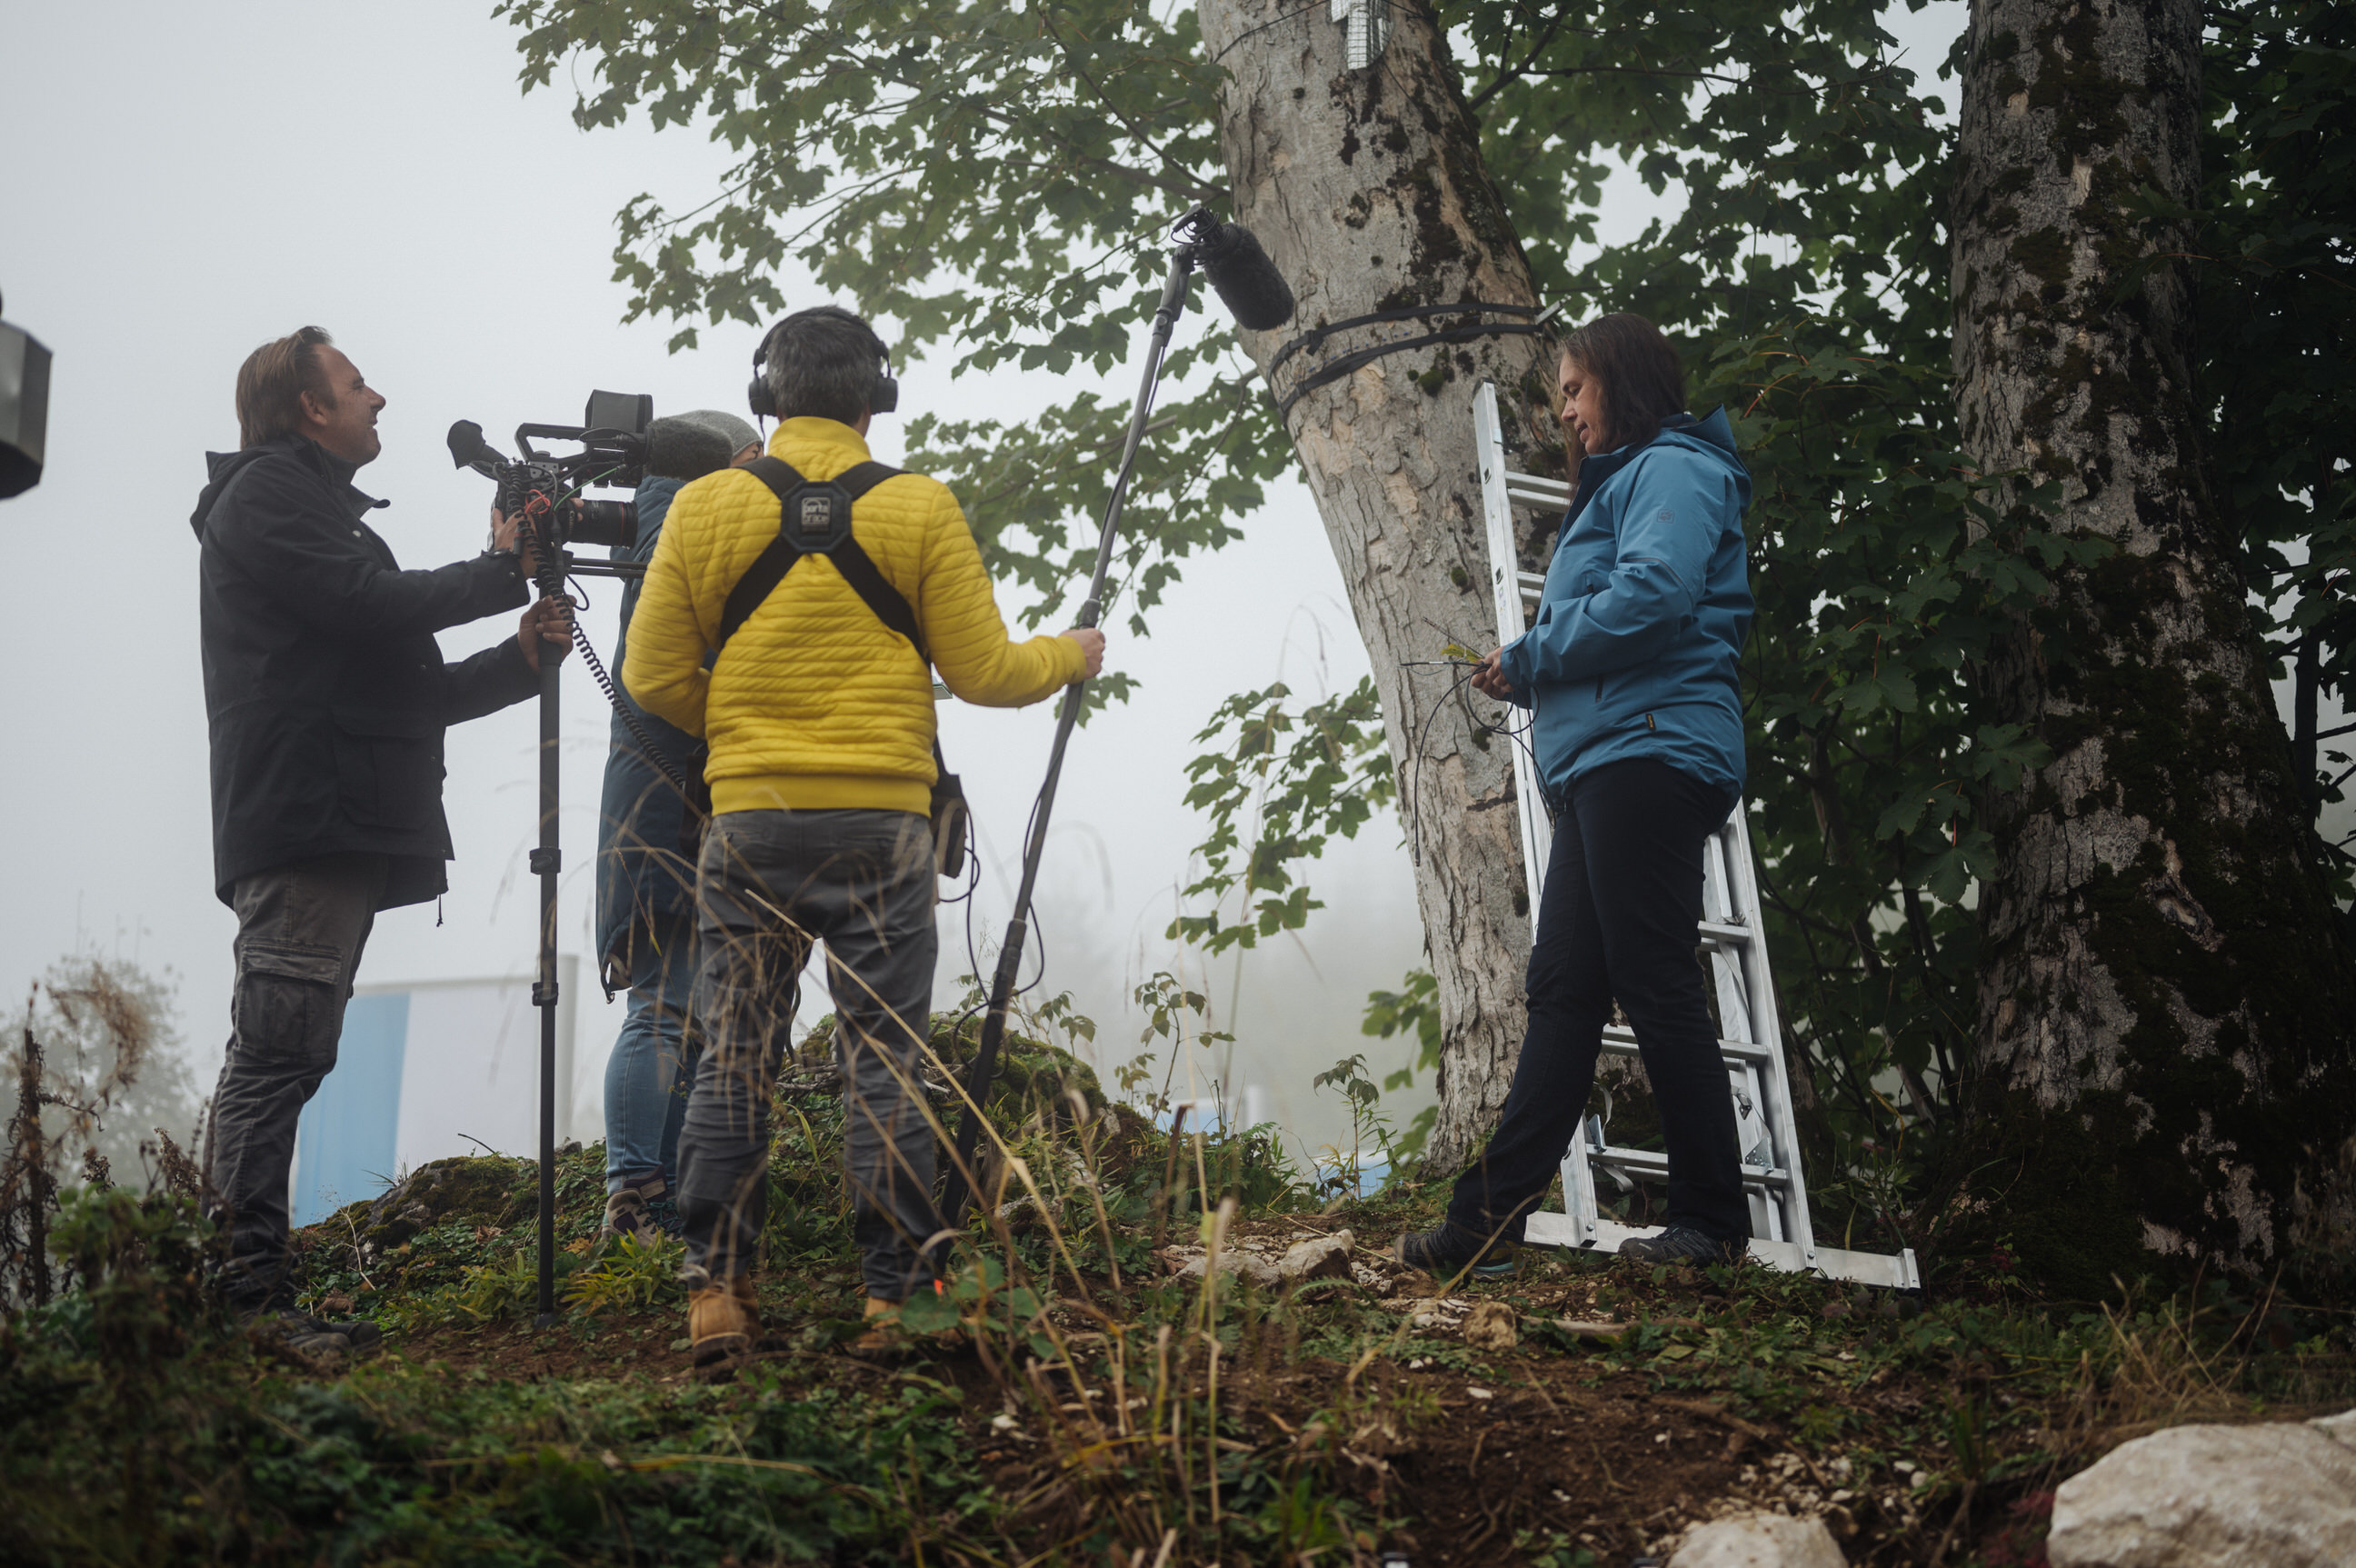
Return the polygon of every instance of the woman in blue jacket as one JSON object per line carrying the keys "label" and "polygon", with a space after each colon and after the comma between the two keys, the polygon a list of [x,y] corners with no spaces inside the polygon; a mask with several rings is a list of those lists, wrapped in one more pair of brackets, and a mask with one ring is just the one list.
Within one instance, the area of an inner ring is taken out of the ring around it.
{"label": "woman in blue jacket", "polygon": [[1565,434],[1584,456],[1530,631],[1488,656],[1472,682],[1483,693],[1534,709],[1533,746],[1557,826],[1528,965],[1528,1026],[1507,1101],[1485,1151],[1459,1178],[1442,1227],[1401,1238],[1399,1257],[1437,1273],[1508,1272],[1520,1221],[1547,1189],[1583,1115],[1613,998],[1629,1015],[1661,1118],[1669,1166],[1666,1230],[1621,1249],[1651,1262],[1731,1260],[1750,1234],[1731,1098],[1696,955],[1706,841],[1740,800],[1745,771],[1739,660],[1752,611],[1741,522],[1751,489],[1722,408],[1698,422],[1685,412],[1683,374],[1675,349],[1647,320],[1614,313],[1582,327],[1567,339],[1558,370]]}

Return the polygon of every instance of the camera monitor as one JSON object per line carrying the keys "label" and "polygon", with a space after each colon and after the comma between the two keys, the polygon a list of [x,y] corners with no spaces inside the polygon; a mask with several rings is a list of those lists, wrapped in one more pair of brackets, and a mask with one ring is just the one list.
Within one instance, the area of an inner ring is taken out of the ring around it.
{"label": "camera monitor", "polygon": [[594,390],[588,397],[583,420],[584,430],[610,430],[634,435],[643,435],[653,419],[651,394],[626,394]]}

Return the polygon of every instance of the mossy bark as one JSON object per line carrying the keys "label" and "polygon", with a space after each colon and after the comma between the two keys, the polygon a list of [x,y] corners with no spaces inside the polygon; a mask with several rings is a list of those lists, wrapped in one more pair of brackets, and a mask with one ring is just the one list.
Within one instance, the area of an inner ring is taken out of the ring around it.
{"label": "mossy bark", "polygon": [[[1508,741],[1479,728],[1456,670],[1430,667],[1451,640],[1485,650],[1497,640],[1471,415],[1475,388],[1496,382],[1519,467],[1559,472],[1546,396],[1551,368],[1538,337],[1502,332],[1381,357],[1301,398],[1286,423],[1341,567],[1373,666],[1398,776],[1444,1032],[1440,1111],[1430,1150],[1443,1166],[1471,1155],[1502,1107],[1525,1029],[1523,978],[1530,935]],[[1476,314],[1349,328],[1277,363],[1285,348],[1316,327],[1405,306],[1472,302],[1535,306],[1531,273],[1481,155],[1478,134],[1435,16],[1424,4],[1397,6],[1388,48],[1367,70],[1345,70],[1344,25],[1290,0],[1206,0],[1197,7],[1206,51],[1230,73],[1221,93],[1222,141],[1239,221],[1254,229],[1297,293],[1295,319],[1274,331],[1241,337],[1280,399],[1319,366],[1345,353],[1481,319]]]}
{"label": "mossy bark", "polygon": [[[1981,676],[1988,717],[2025,725],[2051,747],[2051,761],[1987,803],[1998,867],[1984,889],[1974,1161],[2027,1260],[2054,1282],[2094,1294],[2171,1259],[2248,1271],[2343,1262],[2350,1236],[2349,1146],[2356,1118],[2356,976],[2303,827],[2302,805],[2244,605],[2236,551],[2204,478],[2182,236],[2146,225],[2129,207],[2147,188],[2189,206],[2196,198],[2201,13],[2196,0],[1973,0],[1953,220],[1955,391],[1965,443],[1985,472],[2027,471],[1998,487],[1999,527],[2101,539],[2110,550],[2091,566],[2051,572],[2051,593],[2006,630]],[[2029,505],[2028,489],[2052,481],[2062,489],[2058,521]]]}

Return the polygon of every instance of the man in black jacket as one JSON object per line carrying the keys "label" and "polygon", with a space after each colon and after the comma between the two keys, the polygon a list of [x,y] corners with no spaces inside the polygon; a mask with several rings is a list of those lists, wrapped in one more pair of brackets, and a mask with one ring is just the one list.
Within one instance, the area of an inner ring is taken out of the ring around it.
{"label": "man in black jacket", "polygon": [[233,1307],[311,1352],[359,1349],[376,1336],[366,1325],[327,1326],[295,1312],[288,1263],[288,1185],[299,1113],[335,1063],[345,1004],[376,911],[439,897],[453,851],[441,803],[444,728],[535,695],[541,658],[567,651],[566,606],[554,598],[531,605],[517,637],[458,662],[444,664],[433,633],[526,603],[529,579],[512,521],[495,514],[490,551],[432,571],[402,571],[364,515],[383,503],[353,488],[353,474],[380,451],[374,422],[385,403],[316,327],[258,349],[240,371],[236,390],[241,451],[209,455],[210,478],[191,521],[199,540],[202,659],[209,714],[217,894],[239,914],[231,1037],[210,1112],[206,1154],[209,1208],[230,1234],[224,1288]]}

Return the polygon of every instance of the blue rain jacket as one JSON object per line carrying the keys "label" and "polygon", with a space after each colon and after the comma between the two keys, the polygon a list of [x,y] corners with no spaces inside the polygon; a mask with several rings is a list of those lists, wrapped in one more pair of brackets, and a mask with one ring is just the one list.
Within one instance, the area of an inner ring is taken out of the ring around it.
{"label": "blue rain jacket", "polygon": [[[600,804],[596,886],[596,937],[601,964],[623,956],[633,929],[672,917],[692,917],[696,867],[680,853],[680,839],[686,801],[659,771],[617,714],[610,721],[611,744]],[[668,511],[683,481],[649,475],[636,489],[637,521],[634,546],[612,548],[611,558],[645,564],[652,555]],[[638,722],[684,777],[701,776],[708,755],[701,741],[633,704]],[[626,662],[629,625],[639,597],[641,579],[626,579],[620,599],[620,628],[609,668],[617,674]]]}
{"label": "blue rain jacket", "polygon": [[1583,459],[1573,505],[1564,520],[1531,630],[1504,649],[1500,664],[1519,702],[1535,709],[1533,738],[1543,789],[1559,810],[1574,779],[1611,762],[1652,757],[1724,791],[1730,810],[1743,790],[1745,758],[1739,661],[1753,610],[1741,522],[1752,489],[1722,407],[1702,421],[1678,415],[1652,440]]}

